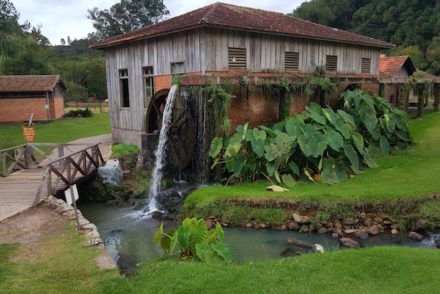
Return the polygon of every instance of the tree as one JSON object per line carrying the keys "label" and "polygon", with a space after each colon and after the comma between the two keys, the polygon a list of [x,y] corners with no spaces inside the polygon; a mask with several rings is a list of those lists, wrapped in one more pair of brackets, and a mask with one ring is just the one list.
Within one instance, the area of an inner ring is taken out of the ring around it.
{"label": "tree", "polygon": [[434,37],[427,49],[427,62],[429,63],[429,67],[428,70],[432,73],[436,75],[440,75],[440,34],[438,37]]}
{"label": "tree", "polygon": [[64,38],[61,38],[60,42],[62,46],[65,46],[66,44],[66,42]]}
{"label": "tree", "polygon": [[96,7],[88,10],[88,18],[93,21],[93,25],[96,30],[96,36],[100,39],[106,38],[122,34],[156,23],[169,13],[162,0],[121,0],[121,2],[115,4],[108,9],[100,10]]}
{"label": "tree", "polygon": [[72,43],[71,38],[70,40],[70,36],[68,36],[67,39],[67,45],[69,45],[69,47]]}

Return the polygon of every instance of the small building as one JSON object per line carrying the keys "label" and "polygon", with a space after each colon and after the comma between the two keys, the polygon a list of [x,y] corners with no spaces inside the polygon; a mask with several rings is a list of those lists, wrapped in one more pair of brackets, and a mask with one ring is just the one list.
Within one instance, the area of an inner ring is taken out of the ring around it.
{"label": "small building", "polygon": [[12,75],[10,76],[0,76],[0,122],[20,122],[28,120],[33,112],[33,121],[48,121],[60,118],[64,115],[64,92],[66,88],[58,75]]}
{"label": "small building", "polygon": [[[410,57],[406,55],[404,56],[388,56],[381,54],[379,62],[380,80],[379,78],[380,87],[379,94],[390,102],[394,107],[401,107],[402,103],[406,103],[405,108],[409,106],[416,106],[418,102],[419,92],[421,88],[416,86],[429,82],[432,88],[431,93],[425,99],[424,106],[429,105],[429,99],[433,97],[437,97],[436,102],[439,98],[440,93],[438,90],[440,83],[440,78],[416,69]],[[408,85],[408,82],[412,81],[413,85]],[[404,84],[409,86],[405,87],[404,88]]]}

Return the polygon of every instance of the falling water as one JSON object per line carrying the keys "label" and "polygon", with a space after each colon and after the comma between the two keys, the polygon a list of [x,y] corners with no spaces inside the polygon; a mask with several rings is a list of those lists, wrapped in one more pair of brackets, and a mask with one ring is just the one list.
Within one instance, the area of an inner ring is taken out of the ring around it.
{"label": "falling water", "polygon": [[162,124],[159,136],[159,142],[157,148],[155,152],[155,162],[153,170],[152,179],[148,200],[148,210],[149,214],[159,210],[157,204],[156,197],[160,190],[161,182],[163,175],[163,168],[166,163],[166,148],[168,137],[168,129],[171,122],[172,116],[172,110],[176,96],[177,86],[173,85],[171,88],[167,98],[165,108],[163,113]]}

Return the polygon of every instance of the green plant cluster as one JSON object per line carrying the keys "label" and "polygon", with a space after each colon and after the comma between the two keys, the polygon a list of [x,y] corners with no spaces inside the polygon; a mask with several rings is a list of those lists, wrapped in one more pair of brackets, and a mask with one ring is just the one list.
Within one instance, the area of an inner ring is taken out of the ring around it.
{"label": "green plant cluster", "polygon": [[63,117],[69,117],[74,118],[81,117],[85,118],[86,117],[90,117],[93,115],[92,111],[87,108],[83,110],[84,109],[81,109],[71,110],[63,115],[65,116]]}
{"label": "green plant cluster", "polygon": [[118,159],[123,163],[121,164],[127,163],[129,168],[135,168],[137,163],[139,153],[139,149],[136,145],[132,144],[116,144],[112,146],[112,156]]}
{"label": "green plant cluster", "polygon": [[232,253],[229,247],[224,242],[224,232],[219,222],[214,229],[208,230],[205,222],[203,219],[185,218],[180,226],[170,234],[164,233],[162,223],[153,239],[156,246],[160,244],[161,247],[165,256],[173,254],[177,245],[179,249],[181,258],[186,259],[193,257],[205,262],[209,262],[221,260],[228,262],[232,262]]}
{"label": "green plant cluster", "polygon": [[224,166],[223,171],[228,178],[228,182],[232,179],[249,180],[253,181],[264,177],[290,187],[295,186],[295,180],[302,177],[314,181],[321,181],[328,184],[333,184],[347,179],[349,175],[357,174],[367,167],[375,167],[376,163],[371,156],[370,146],[379,147],[383,154],[388,154],[393,147],[405,142],[409,142],[408,127],[405,115],[401,111],[393,109],[383,98],[375,97],[360,91],[353,91],[343,95],[338,103],[345,107],[336,111],[329,108],[323,108],[315,103],[311,103],[302,114],[290,117],[276,124],[271,128],[263,126],[248,130],[248,124],[237,127],[236,133],[223,142],[223,138],[219,137],[214,138],[211,144],[209,155],[214,159],[213,168],[220,164]]}
{"label": "green plant cluster", "polygon": [[234,89],[234,85],[228,81],[221,85],[211,85],[203,90],[208,92],[209,98],[208,103],[213,107],[211,108],[214,125],[214,129],[217,136],[229,135],[231,126],[231,123],[228,114],[229,107],[231,98],[233,97],[232,92]]}

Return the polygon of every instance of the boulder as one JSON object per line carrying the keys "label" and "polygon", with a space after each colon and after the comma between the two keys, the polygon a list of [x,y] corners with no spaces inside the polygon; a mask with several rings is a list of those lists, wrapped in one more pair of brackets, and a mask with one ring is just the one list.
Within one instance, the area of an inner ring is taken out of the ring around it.
{"label": "boulder", "polygon": [[309,217],[296,214],[293,214],[292,216],[295,222],[299,224],[309,224],[311,221]]}
{"label": "boulder", "polygon": [[380,231],[378,226],[377,225],[373,225],[369,227],[368,228],[367,230],[368,234],[373,235],[378,235]]}
{"label": "boulder", "polygon": [[423,235],[420,234],[416,232],[413,231],[409,232],[408,237],[408,238],[412,239],[416,241],[422,241],[424,239]]}
{"label": "boulder", "polygon": [[373,225],[373,220],[369,217],[364,220],[364,225],[368,227],[371,227],[369,226]]}
{"label": "boulder", "polygon": [[294,231],[298,231],[300,227],[299,227],[298,223],[291,221],[293,222],[289,222],[288,227],[288,229]]}
{"label": "boulder", "polygon": [[252,223],[247,223],[246,226],[246,228],[252,228],[253,227]]}
{"label": "boulder", "polygon": [[344,220],[343,223],[345,225],[353,225],[359,222],[358,221],[357,219],[350,218],[348,218]]}
{"label": "boulder", "polygon": [[422,219],[418,219],[416,222],[416,228],[419,230],[424,229],[426,226],[426,221]]}
{"label": "boulder", "polygon": [[439,239],[435,241],[435,244],[438,249],[440,249],[440,239]]}
{"label": "boulder", "polygon": [[340,236],[339,235],[337,232],[333,232],[335,233],[332,233],[331,237],[332,235],[332,238],[336,239]]}
{"label": "boulder", "polygon": [[360,248],[360,244],[356,241],[350,238],[341,238],[340,241],[341,244],[345,247],[349,248],[358,249]]}
{"label": "boulder", "polygon": [[300,255],[300,253],[295,250],[291,248],[289,248],[285,249],[283,252],[282,251],[280,255],[283,257],[291,257]]}
{"label": "boulder", "polygon": [[302,225],[300,229],[300,233],[301,232],[307,233],[310,232],[310,227],[307,225]]}
{"label": "boulder", "polygon": [[392,228],[391,233],[393,236],[397,236],[399,233],[400,232],[396,229],[393,229]]}
{"label": "boulder", "polygon": [[326,228],[322,227],[318,229],[317,233],[320,234],[326,234],[328,231]]}
{"label": "boulder", "polygon": [[359,240],[364,240],[368,239],[369,235],[367,231],[364,230],[360,230],[355,233],[356,238],[361,239]]}
{"label": "boulder", "polygon": [[355,229],[345,229],[344,232],[346,234],[352,234],[358,231]]}
{"label": "boulder", "polygon": [[214,227],[215,225],[215,223],[213,219],[209,219],[205,220],[205,223],[208,230]]}

